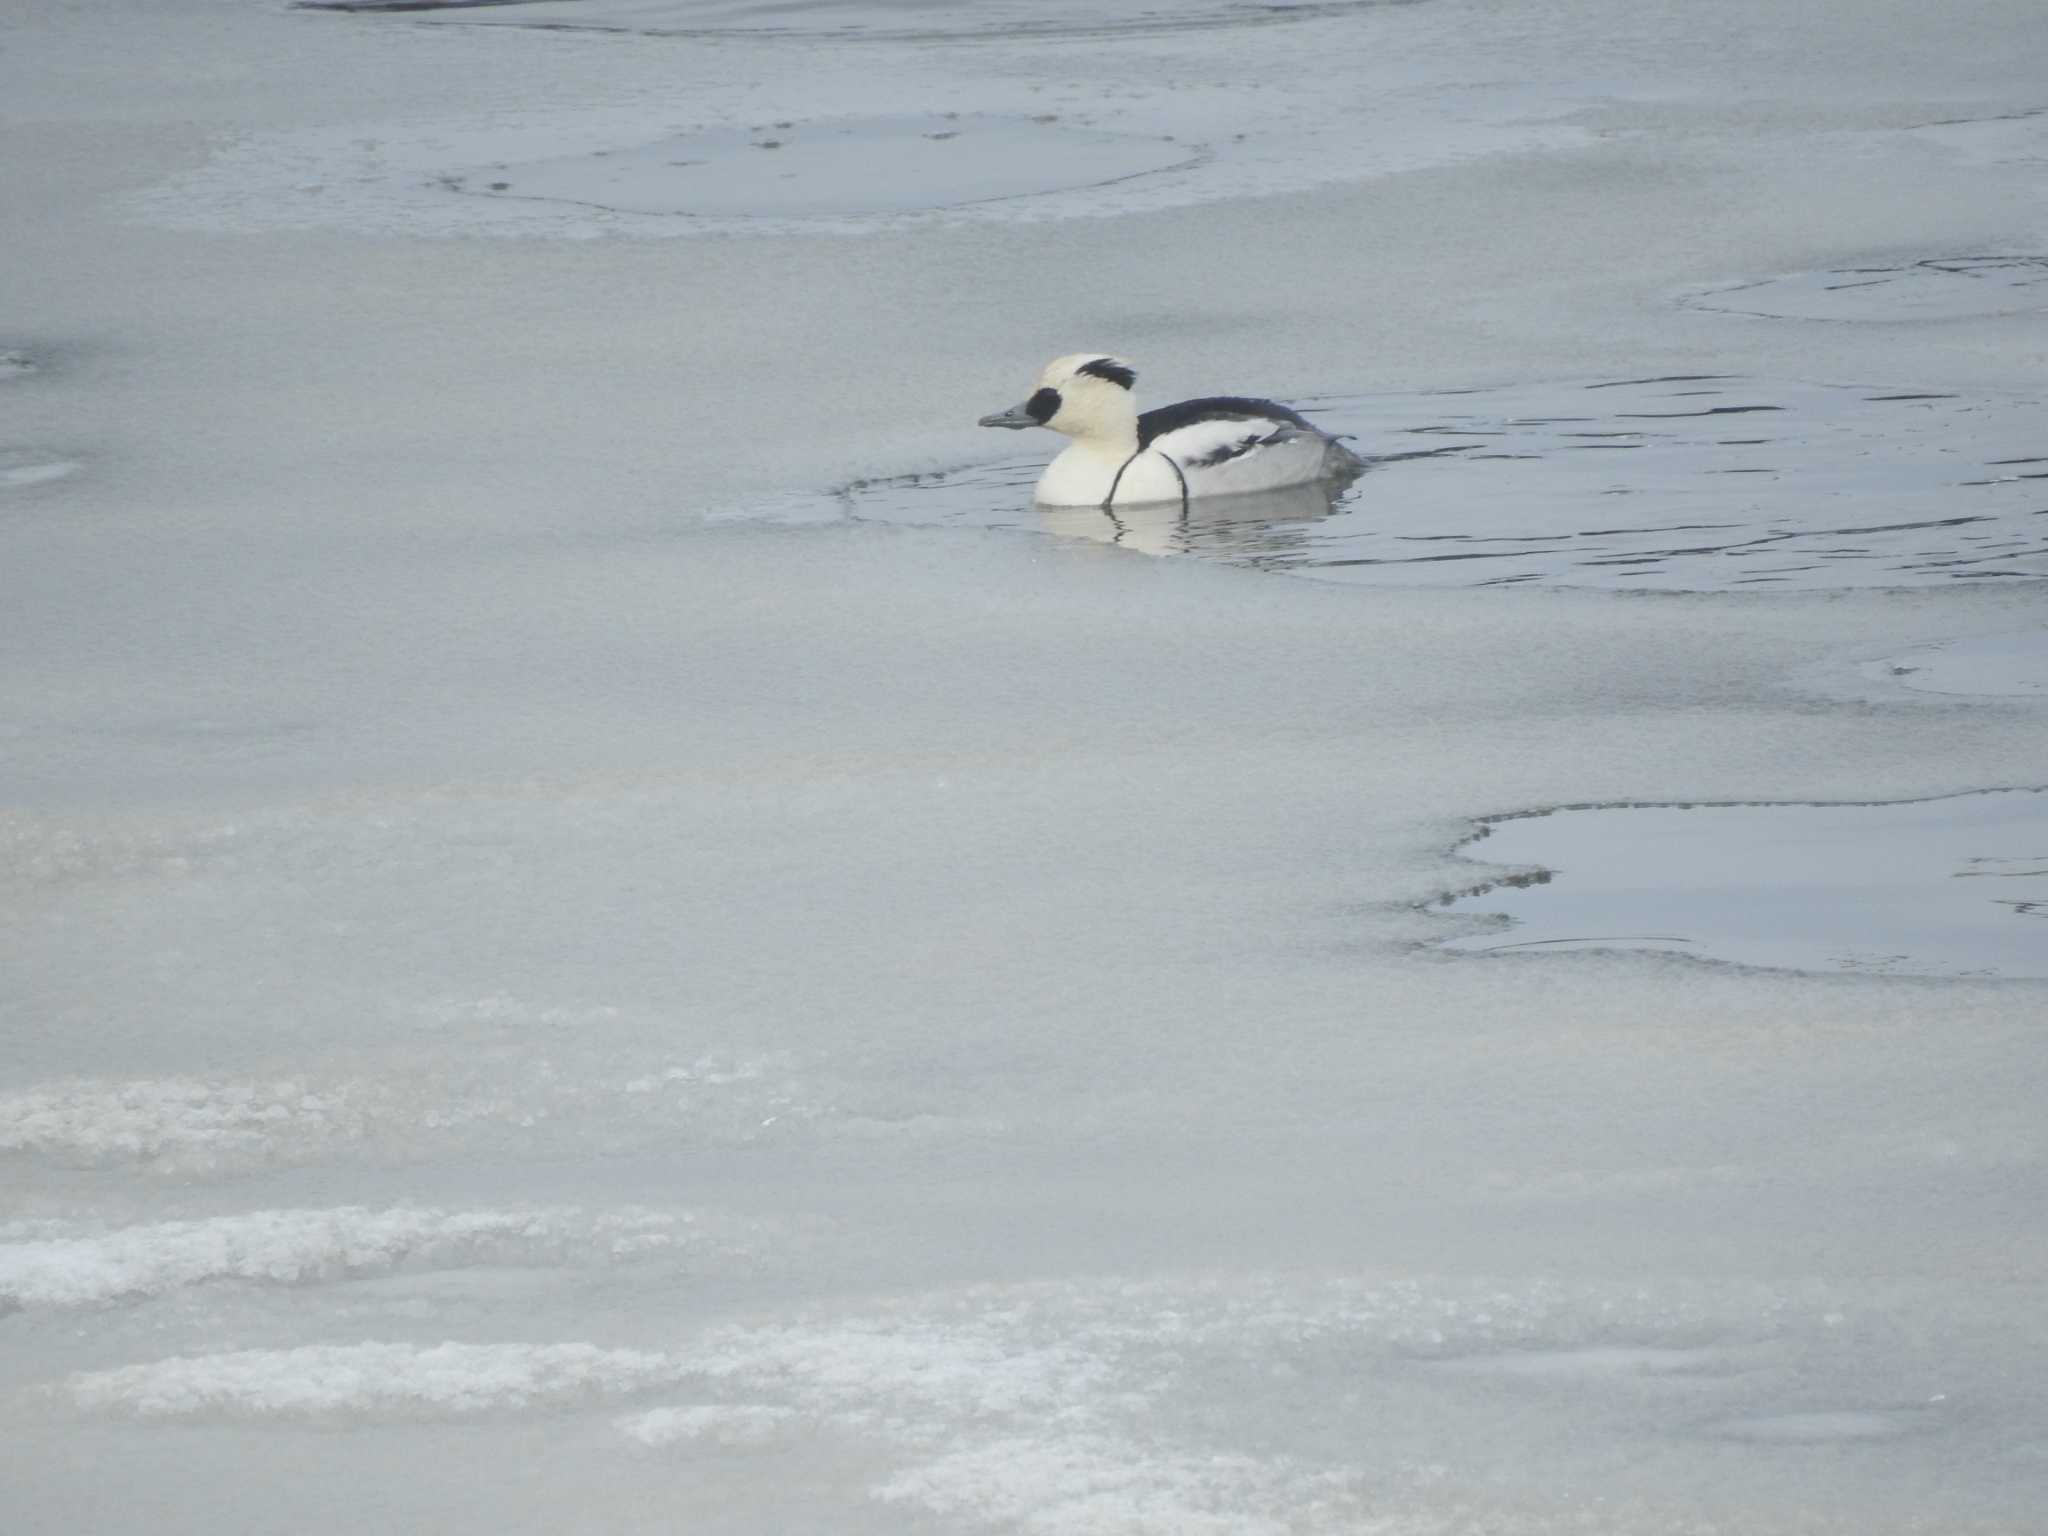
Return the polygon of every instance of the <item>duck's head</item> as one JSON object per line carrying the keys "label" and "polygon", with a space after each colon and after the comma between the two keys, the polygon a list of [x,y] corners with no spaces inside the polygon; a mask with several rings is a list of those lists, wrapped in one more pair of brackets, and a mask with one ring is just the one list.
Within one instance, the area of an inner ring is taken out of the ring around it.
{"label": "duck's head", "polygon": [[1135,432],[1136,410],[1131,391],[1137,374],[1129,364],[1114,356],[1098,353],[1077,353],[1054,360],[1041,371],[1034,394],[1014,408],[980,418],[980,426],[1022,429],[1041,425],[1078,439],[1103,438],[1121,439]]}

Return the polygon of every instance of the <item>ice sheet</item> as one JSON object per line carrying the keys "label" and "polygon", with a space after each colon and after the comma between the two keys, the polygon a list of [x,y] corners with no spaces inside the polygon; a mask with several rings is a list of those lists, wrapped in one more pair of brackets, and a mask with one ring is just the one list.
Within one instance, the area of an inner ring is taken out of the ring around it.
{"label": "ice sheet", "polygon": [[227,1280],[296,1284],[416,1267],[443,1268],[517,1257],[618,1256],[674,1246],[693,1239],[687,1222],[670,1214],[609,1213],[593,1221],[574,1210],[462,1211],[401,1207],[390,1209],[271,1210],[187,1221],[158,1222],[81,1236],[45,1222],[32,1237],[0,1242],[0,1307],[74,1307],[160,1295],[191,1286]]}
{"label": "ice sheet", "polygon": [[816,217],[896,214],[1023,198],[1072,187],[1119,183],[1169,168],[1195,165],[1201,157],[1172,142],[1062,128],[1056,121],[950,113],[924,116],[894,115],[770,125],[665,138],[643,146],[507,164],[452,179],[453,189],[480,196],[557,202],[620,212],[691,217]]}

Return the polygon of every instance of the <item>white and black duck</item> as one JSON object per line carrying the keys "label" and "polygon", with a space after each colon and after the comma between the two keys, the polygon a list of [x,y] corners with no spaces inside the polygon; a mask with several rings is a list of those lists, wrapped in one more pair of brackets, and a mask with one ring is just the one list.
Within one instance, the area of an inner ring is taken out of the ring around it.
{"label": "white and black duck", "polygon": [[1290,408],[1266,399],[1209,396],[1139,413],[1131,391],[1137,375],[1128,363],[1109,355],[1082,352],[1057,359],[1044,368],[1035,391],[1021,406],[979,419],[982,426],[1021,429],[1044,425],[1073,439],[1036,482],[1035,500],[1045,506],[1110,506],[1191,500],[1351,478],[1364,466],[1355,453]]}

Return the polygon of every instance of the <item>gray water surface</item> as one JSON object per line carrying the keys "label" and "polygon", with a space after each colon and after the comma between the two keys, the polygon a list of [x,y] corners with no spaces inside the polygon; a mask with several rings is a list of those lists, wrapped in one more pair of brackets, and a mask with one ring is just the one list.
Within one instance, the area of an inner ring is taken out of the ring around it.
{"label": "gray water surface", "polygon": [[1597,807],[1490,822],[1477,856],[1530,873],[1506,878],[1446,902],[1452,909],[1496,918],[1486,930],[1449,940],[1448,948],[1471,951],[1649,947],[1776,969],[2009,978],[2048,976],[2048,792],[2009,790],[1885,804],[1776,804]]}

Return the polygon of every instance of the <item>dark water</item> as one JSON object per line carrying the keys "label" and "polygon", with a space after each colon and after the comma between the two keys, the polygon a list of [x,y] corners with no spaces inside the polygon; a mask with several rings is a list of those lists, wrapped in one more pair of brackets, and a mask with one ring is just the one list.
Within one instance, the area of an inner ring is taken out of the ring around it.
{"label": "dark water", "polygon": [[1471,951],[1524,952],[1574,948],[1654,948],[1772,968],[1929,976],[2048,977],[2048,791],[2010,790],[1886,804],[1763,804],[1569,809],[1490,822],[1470,856],[1515,872],[1444,903],[1449,909],[1496,918],[1485,930],[1448,941],[1450,948]]}
{"label": "dark water", "polygon": [[1101,541],[1148,553],[1191,555],[1363,585],[1474,586],[1532,583],[1623,589],[1711,591],[1900,587],[2048,579],[2048,409],[2040,399],[1919,388],[1821,385],[1790,381],[1698,376],[1521,386],[1470,392],[1336,398],[1303,403],[1323,428],[1346,435],[1372,465],[1360,481],[1333,497],[1313,487],[1178,507],[1038,510],[1030,499],[1037,473],[1061,444],[1048,434],[1035,454],[947,474],[858,483],[839,493],[846,514],[876,521],[1019,529]]}

